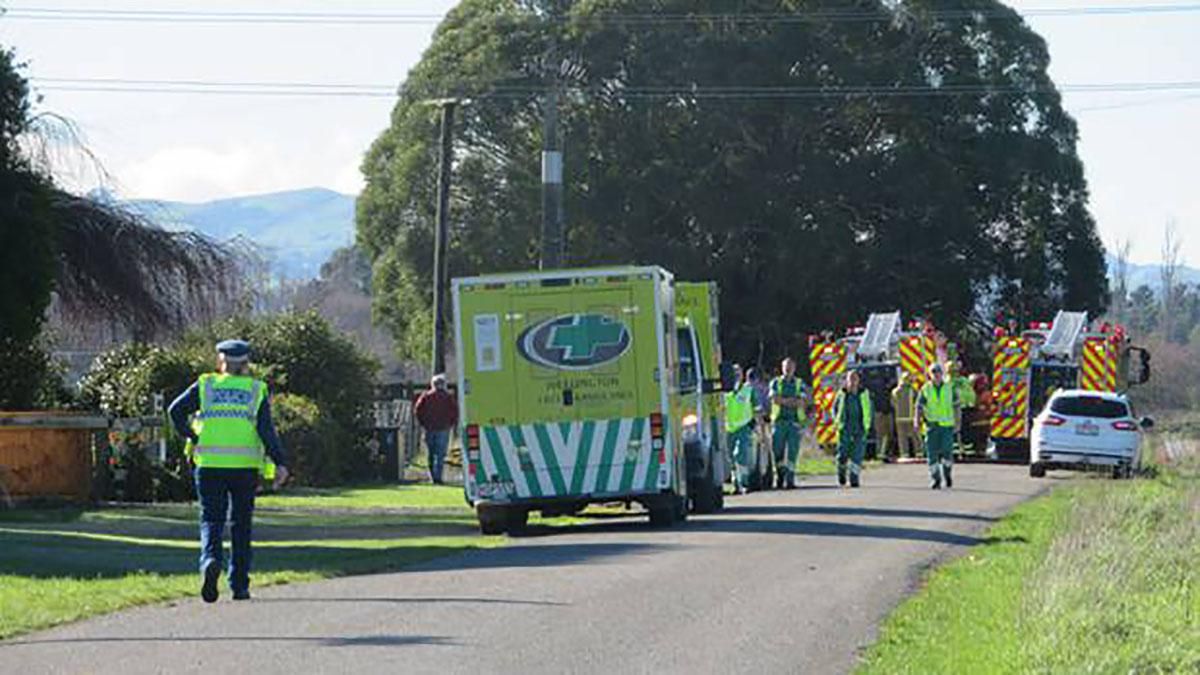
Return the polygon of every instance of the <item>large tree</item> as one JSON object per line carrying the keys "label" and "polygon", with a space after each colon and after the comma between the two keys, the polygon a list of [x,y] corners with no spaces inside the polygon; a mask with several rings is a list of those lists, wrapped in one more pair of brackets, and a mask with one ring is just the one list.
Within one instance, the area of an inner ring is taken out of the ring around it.
{"label": "large tree", "polygon": [[992,0],[969,0],[945,11],[940,3],[860,1],[833,11],[795,0],[655,0],[465,0],[442,22],[428,51],[404,83],[389,129],[376,141],[363,164],[368,186],[359,202],[358,239],[376,265],[376,308],[414,356],[424,347],[431,283],[437,156],[436,110],[427,101],[444,96],[468,96],[457,132],[450,261],[452,275],[535,267],[540,223],[539,170],[544,91],[556,81],[561,88],[566,163],[568,258],[572,265],[657,262],[684,278],[720,281],[728,353],[740,358],[798,349],[808,332],[862,321],[868,312],[895,309],[932,318],[958,332],[1002,312],[1034,318],[1064,307],[1102,311],[1106,292],[1102,248],[1090,215],[1074,127],[1049,76],[1047,48],[1014,11]]}
{"label": "large tree", "polygon": [[50,364],[38,341],[52,296],[56,292],[65,311],[75,317],[104,317],[127,325],[136,337],[148,337],[173,323],[181,329],[200,312],[207,313],[238,290],[239,257],[231,250],[195,234],[165,231],[107,204],[72,195],[58,187],[49,172],[30,149],[30,140],[38,133],[37,118],[31,114],[29,88],[11,51],[0,48],[0,341],[0,408],[25,408],[40,404]]}

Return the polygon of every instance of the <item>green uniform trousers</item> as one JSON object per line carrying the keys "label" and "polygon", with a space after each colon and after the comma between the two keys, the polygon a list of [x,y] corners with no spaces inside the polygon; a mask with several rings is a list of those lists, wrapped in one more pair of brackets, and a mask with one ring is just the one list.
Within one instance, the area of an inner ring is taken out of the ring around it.
{"label": "green uniform trousers", "polygon": [[950,476],[953,464],[953,455],[955,440],[955,429],[951,426],[942,426],[934,424],[927,424],[925,442],[928,464],[931,477],[935,482],[940,484],[944,476]]}
{"label": "green uniform trousers", "polygon": [[839,435],[837,452],[838,474],[840,478],[845,477],[848,471],[856,483],[861,473],[866,445],[865,435],[850,433],[844,430]]}
{"label": "green uniform trousers", "polygon": [[736,487],[748,487],[750,474],[755,460],[753,429],[753,423],[745,425],[736,431],[728,433],[728,442],[730,447],[735,468],[734,475],[734,482]]}
{"label": "green uniform trousers", "polygon": [[797,421],[779,420],[774,423],[772,442],[775,464],[781,476],[792,475],[798,459],[801,439],[803,432],[803,426]]}

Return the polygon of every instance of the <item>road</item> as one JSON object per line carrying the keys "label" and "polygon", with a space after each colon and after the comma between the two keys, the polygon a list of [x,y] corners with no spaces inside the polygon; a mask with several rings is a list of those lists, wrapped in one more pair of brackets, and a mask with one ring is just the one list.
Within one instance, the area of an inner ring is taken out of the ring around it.
{"label": "road", "polygon": [[983,541],[983,531],[998,516],[1048,485],[1029,479],[1025,467],[957,466],[955,490],[930,492],[923,466],[902,464],[869,471],[863,490],[838,490],[829,478],[808,479],[797,491],[756,494],[729,500],[725,514],[693,518],[679,530],[651,530],[642,519],[613,519],[567,529],[536,530],[502,548],[459,554],[396,573],[258,590],[253,602],[207,606],[195,600],[128,611],[0,643],[0,671],[18,673],[348,672],[459,673],[658,673],[667,672],[842,673],[855,667],[860,649],[874,639],[880,620],[917,585],[924,569]]}

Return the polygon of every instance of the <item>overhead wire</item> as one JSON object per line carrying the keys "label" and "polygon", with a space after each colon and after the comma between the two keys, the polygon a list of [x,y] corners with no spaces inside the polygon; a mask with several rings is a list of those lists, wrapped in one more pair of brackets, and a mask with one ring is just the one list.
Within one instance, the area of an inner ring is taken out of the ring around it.
{"label": "overhead wire", "polygon": [[[445,20],[445,15],[435,13],[249,10],[123,9],[58,8],[35,6],[15,6],[5,9],[4,18],[39,21],[88,21],[223,24],[249,23],[359,25],[400,24],[436,24]],[[792,12],[730,13],[708,12],[684,13],[607,13],[586,15],[576,14],[554,19],[534,14],[496,14],[485,17],[498,22],[542,22],[551,20],[595,23],[663,25],[709,23],[743,23],[863,22],[892,21],[899,13],[887,9],[869,10],[849,8],[835,8]],[[1160,15],[1200,12],[1200,3],[1176,3],[1172,4],[1087,5],[1058,7],[1032,7],[1020,11],[1007,8],[988,10],[966,8],[922,10],[912,14],[939,19],[996,19],[1017,20],[1027,17],[1064,17]]]}
{"label": "overhead wire", "polygon": [[[1055,93],[1105,93],[1200,92],[1200,80],[1191,81],[1071,83],[1048,87],[980,84],[910,85],[751,86],[663,85],[560,86],[560,91],[569,94],[617,99],[809,99],[855,97],[926,97],[1036,95]],[[193,80],[139,80],[120,78],[35,78],[31,81],[43,91],[271,96],[343,96],[392,98],[405,93],[404,88],[388,84]],[[525,85],[497,85],[481,91],[438,92],[437,97],[452,95],[475,99],[502,98],[528,98],[546,93],[546,87]]]}

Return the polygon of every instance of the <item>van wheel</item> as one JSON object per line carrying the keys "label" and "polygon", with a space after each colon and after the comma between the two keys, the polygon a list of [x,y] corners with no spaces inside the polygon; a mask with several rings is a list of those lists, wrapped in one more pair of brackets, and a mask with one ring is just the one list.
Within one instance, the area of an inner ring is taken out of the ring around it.
{"label": "van wheel", "polygon": [[709,514],[713,513],[718,509],[717,500],[717,488],[711,483],[711,476],[700,480],[694,487],[694,493],[692,500],[693,512],[699,514]]}
{"label": "van wheel", "polygon": [[479,506],[476,510],[481,533],[485,535],[497,535],[504,534],[508,527],[508,519],[505,510],[497,507],[483,506]]}
{"label": "van wheel", "polygon": [[675,517],[675,509],[674,504],[667,504],[657,505],[649,509],[649,520],[652,527],[669,527],[674,523]]}
{"label": "van wheel", "polygon": [[1046,474],[1046,469],[1044,464],[1040,463],[1032,463],[1030,466],[1030,476],[1034,478],[1043,478]]}
{"label": "van wheel", "polygon": [[527,526],[529,511],[523,508],[510,508],[505,519],[507,529],[510,534],[523,532]]}

